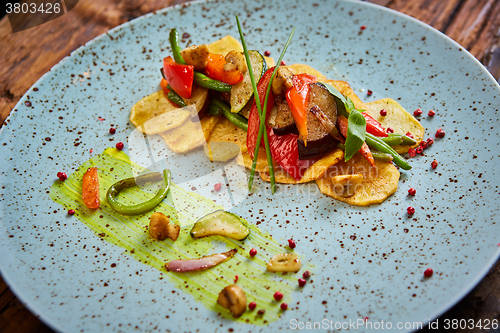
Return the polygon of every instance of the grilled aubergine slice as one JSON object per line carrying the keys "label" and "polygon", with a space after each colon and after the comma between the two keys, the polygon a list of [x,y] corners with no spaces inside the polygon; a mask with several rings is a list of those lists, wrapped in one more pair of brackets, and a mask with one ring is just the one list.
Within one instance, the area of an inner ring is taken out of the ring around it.
{"label": "grilled aubergine slice", "polygon": [[310,159],[319,157],[331,151],[337,146],[337,142],[325,128],[311,109],[317,109],[321,110],[321,114],[325,116],[335,125],[337,118],[337,104],[335,99],[325,87],[320,83],[315,83],[310,85],[310,89],[308,106],[307,125],[308,134],[306,146],[302,140],[298,140],[298,145],[299,159]]}
{"label": "grilled aubergine slice", "polygon": [[272,110],[269,117],[269,124],[273,129],[274,133],[278,135],[283,135],[291,133],[299,134],[296,126],[291,112],[287,102],[285,98],[280,95],[275,97],[275,106]]}

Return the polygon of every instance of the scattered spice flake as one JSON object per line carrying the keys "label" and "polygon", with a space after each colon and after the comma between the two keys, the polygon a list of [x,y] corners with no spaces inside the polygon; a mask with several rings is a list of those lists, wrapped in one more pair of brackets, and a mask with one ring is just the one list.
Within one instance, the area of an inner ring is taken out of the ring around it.
{"label": "scattered spice flake", "polygon": [[109,133],[111,134],[115,134],[116,133],[116,129],[114,127],[110,127],[109,129]]}
{"label": "scattered spice flake", "polygon": [[267,50],[265,51],[264,52],[264,56],[270,56],[271,54],[271,52]]}
{"label": "scattered spice flake", "polygon": [[407,213],[409,217],[413,216],[415,212],[415,208],[411,206],[410,205],[407,209]]}
{"label": "scattered spice flake", "polygon": [[249,251],[249,255],[253,257],[257,254],[257,250],[254,248],[253,248]]}
{"label": "scattered spice flake", "polygon": [[106,119],[99,116],[98,119],[98,120],[102,122],[102,121],[106,121],[104,120]]}
{"label": "scattered spice flake", "polygon": [[281,310],[285,311],[289,308],[288,307],[287,303],[281,303],[280,307],[281,309]]}
{"label": "scattered spice flake", "polygon": [[437,160],[433,160],[431,163],[431,167],[432,169],[436,169],[438,165],[438,164]]}
{"label": "scattered spice flake", "polygon": [[73,209],[69,209],[71,210],[68,210],[67,214],[71,216],[75,214],[75,210]]}
{"label": "scattered spice flake", "polygon": [[418,109],[414,110],[413,114],[417,117],[422,115],[423,111],[419,108],[416,108]]}
{"label": "scattered spice flake", "polygon": [[394,130],[392,128],[388,127],[386,130],[387,133],[394,133]]}
{"label": "scattered spice flake", "polygon": [[433,111],[432,109],[428,111],[428,116],[431,117],[432,117],[436,114],[434,110]]}
{"label": "scattered spice flake", "polygon": [[214,190],[215,192],[219,192],[221,189],[222,185],[221,183],[218,183],[214,184]]}
{"label": "scattered spice flake", "polygon": [[91,154],[93,153],[93,149],[92,147],[89,151],[90,155]]}
{"label": "scattered spice flake", "polygon": [[307,270],[305,271],[304,271],[303,275],[302,275],[304,279],[307,279],[311,276],[311,272]]}
{"label": "scattered spice flake", "polygon": [[292,249],[294,249],[296,246],[296,244],[294,240],[292,239],[288,239],[288,246]]}
{"label": "scattered spice flake", "polygon": [[283,297],[283,294],[281,293],[282,292],[276,291],[273,296],[276,301],[280,301]]}
{"label": "scattered spice flake", "polygon": [[116,143],[116,149],[121,150],[119,151],[123,150],[124,146],[123,142],[120,142]]}
{"label": "scattered spice flake", "polygon": [[445,135],[445,133],[443,129],[442,128],[438,128],[435,134],[435,137],[438,138],[443,138]]}
{"label": "scattered spice flake", "polygon": [[432,268],[427,268],[424,272],[424,276],[425,278],[429,278],[433,275],[433,271]]}
{"label": "scattered spice flake", "polygon": [[256,302],[250,302],[248,305],[249,310],[253,311],[256,307],[257,306]]}
{"label": "scattered spice flake", "polygon": [[416,190],[414,188],[410,188],[408,191],[408,194],[411,196],[415,196],[416,194]]}
{"label": "scattered spice flake", "polygon": [[386,116],[387,115],[387,111],[385,109],[381,109],[383,110],[380,110],[380,115],[382,116]]}
{"label": "scattered spice flake", "polygon": [[59,172],[57,173],[57,177],[58,177],[60,181],[65,181],[67,178],[67,176],[65,172]]}
{"label": "scattered spice flake", "polygon": [[305,286],[306,282],[306,280],[302,278],[299,278],[298,281],[299,288],[300,286],[301,288]]}
{"label": "scattered spice flake", "polygon": [[369,89],[367,91],[367,96],[371,96],[373,93],[373,91]]}
{"label": "scattered spice flake", "polygon": [[258,310],[257,314],[260,316],[263,316],[265,314],[265,310],[263,309],[259,309],[261,310]]}

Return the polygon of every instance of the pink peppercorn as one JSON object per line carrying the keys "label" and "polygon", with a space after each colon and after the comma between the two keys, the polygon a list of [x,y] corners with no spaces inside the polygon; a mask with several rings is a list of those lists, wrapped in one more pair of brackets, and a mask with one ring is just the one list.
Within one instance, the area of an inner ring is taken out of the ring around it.
{"label": "pink peppercorn", "polygon": [[423,154],[423,148],[419,146],[419,148],[418,146],[415,150],[416,154],[421,154],[419,155]]}
{"label": "pink peppercorn", "polygon": [[298,282],[299,287],[304,287],[306,283],[306,280],[302,278],[300,278],[299,277]]}
{"label": "pink peppercorn", "polygon": [[281,303],[280,307],[282,311],[283,310],[284,311],[288,309],[288,307],[287,303]]}
{"label": "pink peppercorn", "polygon": [[387,111],[385,109],[381,109],[383,110],[380,110],[380,115],[382,116],[386,116],[387,115]]}
{"label": "pink peppercorn", "polygon": [[120,142],[116,143],[116,149],[120,150],[121,151],[124,147],[124,146],[123,142]]}
{"label": "pink peppercorn", "polygon": [[442,128],[438,128],[435,134],[435,137],[438,138],[443,138],[445,135],[445,133],[443,129]]}
{"label": "pink peppercorn", "polygon": [[248,305],[249,310],[253,310],[255,309],[257,304],[255,303],[257,302],[250,302]]}
{"label": "pink peppercorn", "polygon": [[427,268],[424,272],[424,277],[426,278],[430,278],[433,274],[433,270],[431,268]]}
{"label": "pink peppercorn", "polygon": [[434,159],[431,163],[431,167],[432,169],[436,169],[438,165],[438,162],[435,160]]}
{"label": "pink peppercorn", "polygon": [[414,113],[414,116],[418,117],[418,116],[422,115],[423,111],[419,108],[415,110],[414,109],[413,115]]}
{"label": "pink peppercorn", "polygon": [[409,157],[414,157],[416,156],[416,152],[415,149],[411,148],[408,150],[408,153]]}
{"label": "pink peppercorn", "polygon": [[288,239],[288,244],[291,249],[294,249],[296,246],[296,244],[294,240],[292,239]]}
{"label": "pink peppercorn", "polygon": [[435,115],[435,111],[433,110],[429,110],[428,112],[428,116],[431,117],[433,117]]}
{"label": "pink peppercorn", "polygon": [[75,214],[75,210],[73,209],[69,209],[71,210],[68,210],[67,214],[70,215],[74,215]]}
{"label": "pink peppercorn", "polygon": [[428,138],[426,141],[428,147],[432,145],[434,142],[435,141],[431,138]]}
{"label": "pink peppercorn", "polygon": [[273,296],[276,301],[280,301],[283,297],[283,294],[281,293],[282,292],[276,291]]}
{"label": "pink peppercorn", "polygon": [[249,251],[249,255],[253,257],[257,254],[257,250],[254,248],[253,248]]}
{"label": "pink peppercorn", "polygon": [[237,283],[239,279],[239,276],[237,275],[235,275],[234,279],[234,283]]}
{"label": "pink peppercorn", "polygon": [[367,91],[367,96],[371,96],[373,93],[373,91],[369,89]]}
{"label": "pink peppercorn", "polygon": [[392,128],[388,127],[386,130],[387,133],[394,133],[394,130]]}
{"label": "pink peppercorn", "polygon": [[116,133],[116,129],[112,127],[109,129],[109,133],[111,134],[115,134]]}
{"label": "pink peppercorn", "polygon": [[264,56],[270,56],[271,55],[270,51],[267,50],[264,52]]}
{"label": "pink peppercorn", "polygon": [[414,138],[413,134],[411,132],[407,132],[405,135],[411,138]]}
{"label": "pink peppercorn", "polygon": [[64,181],[68,178],[67,177],[66,173],[62,172],[58,172],[57,174],[57,178],[58,177],[60,181]]}
{"label": "pink peppercorn", "polygon": [[311,275],[310,271],[306,270],[307,271],[304,271],[303,275],[302,275],[304,279],[308,279]]}
{"label": "pink peppercorn", "polygon": [[416,194],[416,190],[414,188],[410,188],[408,191],[408,194],[411,196],[415,196]]}
{"label": "pink peppercorn", "polygon": [[414,215],[415,211],[415,208],[410,206],[407,208],[407,212],[408,216],[412,217],[410,216]]}
{"label": "pink peppercorn", "polygon": [[281,66],[285,66],[286,64],[286,63],[283,59],[280,64]]}
{"label": "pink peppercorn", "polygon": [[215,184],[214,185],[214,191],[219,192],[221,189],[222,185],[221,183],[217,183]]}
{"label": "pink peppercorn", "polygon": [[360,28],[360,30],[365,30],[366,28],[365,24],[364,26],[363,24]]}
{"label": "pink peppercorn", "polygon": [[427,147],[427,142],[423,140],[422,140],[419,145],[422,149],[426,149]]}

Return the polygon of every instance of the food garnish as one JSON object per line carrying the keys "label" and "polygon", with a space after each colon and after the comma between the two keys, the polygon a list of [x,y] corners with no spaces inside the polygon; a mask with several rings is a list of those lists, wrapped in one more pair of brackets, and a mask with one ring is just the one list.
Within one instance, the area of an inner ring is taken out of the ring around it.
{"label": "food garnish", "polygon": [[301,263],[300,259],[297,254],[293,253],[281,253],[273,256],[269,261],[267,265],[267,270],[271,272],[298,272],[301,267]]}
{"label": "food garnish", "polygon": [[187,272],[205,270],[213,267],[233,257],[236,253],[238,249],[232,249],[232,250],[225,252],[202,257],[197,259],[176,260],[169,262],[165,264],[167,271],[178,272]]}
{"label": "food garnish", "polygon": [[153,239],[162,240],[169,238],[174,241],[177,240],[180,230],[180,226],[177,225],[171,222],[167,216],[160,212],[156,212],[151,215],[148,231],[150,235]]}
{"label": "food garnish", "polygon": [[199,219],[194,225],[190,233],[193,238],[200,238],[214,235],[218,235],[238,240],[243,240],[249,235],[250,231],[244,223],[242,218],[232,213],[221,210],[218,210],[207,215]]}
{"label": "food garnish", "polygon": [[99,192],[99,186],[98,171],[96,167],[92,167],[87,170],[82,179],[82,198],[83,202],[87,208],[92,209],[98,209],[100,205]]}
{"label": "food garnish", "polygon": [[433,271],[432,268],[427,268],[424,272],[424,276],[425,278],[429,278],[433,275]]}
{"label": "food garnish", "polygon": [[225,287],[218,295],[217,303],[223,307],[230,310],[234,318],[240,317],[246,310],[247,305],[247,301],[245,293],[242,288],[235,284]]}
{"label": "food garnish", "polygon": [[58,177],[60,181],[65,181],[67,178],[67,176],[65,172],[57,172],[57,177]]}
{"label": "food garnish", "polygon": [[280,301],[283,297],[283,295],[280,291],[276,291],[273,296],[276,301]]}
{"label": "food garnish", "polygon": [[[117,212],[124,215],[138,215],[149,211],[156,207],[167,195],[170,187],[171,178],[171,174],[168,169],[163,170],[163,174],[158,172],[149,173],[136,177],[127,178],[119,181],[111,186],[108,190],[106,196],[109,205]],[[161,180],[163,180],[163,184],[157,192],[155,196],[144,202],[133,205],[126,205],[119,202],[116,198],[121,190],[138,185],[139,184]]]}

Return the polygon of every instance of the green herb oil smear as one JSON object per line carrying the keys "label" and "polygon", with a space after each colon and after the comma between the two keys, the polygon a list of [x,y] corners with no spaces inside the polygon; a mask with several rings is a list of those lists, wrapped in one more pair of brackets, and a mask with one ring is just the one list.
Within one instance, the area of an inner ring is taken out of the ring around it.
{"label": "green herb oil smear", "polygon": [[[143,263],[158,269],[174,286],[190,295],[209,309],[220,313],[223,317],[246,323],[264,325],[279,319],[282,312],[278,302],[273,301],[273,293],[280,290],[285,296],[283,302],[291,303],[291,294],[296,288],[296,274],[279,274],[266,272],[266,263],[274,254],[287,252],[286,248],[274,241],[270,235],[260,230],[251,223],[247,223],[251,234],[242,242],[218,236],[194,239],[190,235],[191,228],[198,218],[219,209],[224,209],[212,201],[192,192],[187,191],[172,183],[167,198],[152,211],[140,215],[126,216],[115,212],[106,201],[106,190],[118,180],[133,176],[133,171],[141,171],[140,167],[132,163],[126,154],[113,148],[108,148],[101,154],[94,157],[82,165],[63,182],[55,182],[50,191],[50,198],[67,209],[76,210],[75,216],[99,237],[108,242],[124,249],[124,253],[133,257]],[[209,270],[189,273],[179,273],[167,272],[164,266],[166,262],[178,259],[196,258],[228,250],[234,248],[239,251],[233,258]],[[257,302],[257,308],[252,311],[247,310],[240,318],[234,319],[229,311],[216,304],[218,293],[226,286],[233,283],[238,274],[238,285],[245,291],[248,303]],[[179,238],[174,242],[168,239],[163,241],[154,240],[149,237],[147,228],[151,214],[156,211],[161,212],[170,217],[170,221],[181,226]],[[94,211],[86,208],[81,199],[81,181],[84,173],[90,167],[98,167],[101,207]],[[154,191],[136,187],[123,190],[118,199],[126,205],[144,201],[154,196]],[[258,255],[252,258],[248,251],[253,248],[258,249]],[[266,310],[264,315],[258,315],[257,310]],[[227,249],[221,251],[221,245]],[[150,283],[162,283],[155,280]]]}

